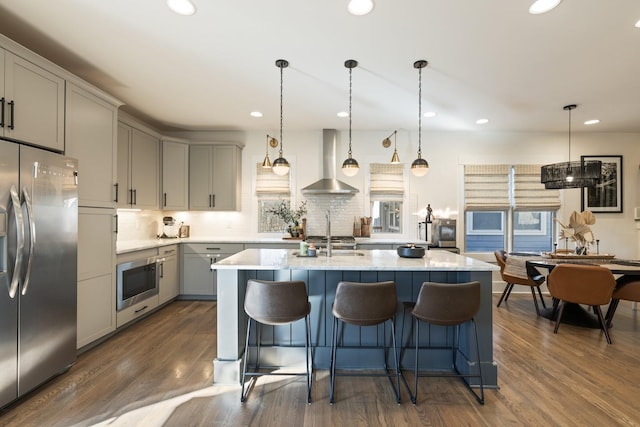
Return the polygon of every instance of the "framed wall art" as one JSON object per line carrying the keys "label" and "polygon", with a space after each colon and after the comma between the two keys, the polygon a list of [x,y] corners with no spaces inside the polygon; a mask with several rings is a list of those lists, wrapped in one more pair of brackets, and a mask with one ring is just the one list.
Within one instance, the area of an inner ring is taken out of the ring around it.
{"label": "framed wall art", "polygon": [[603,155],[601,156],[581,156],[581,160],[585,161],[590,160],[598,160],[602,162],[602,175],[595,187],[585,188],[582,189],[581,205],[582,211],[589,210],[594,213],[619,213],[623,212],[623,174],[622,163],[623,157],[620,155]]}

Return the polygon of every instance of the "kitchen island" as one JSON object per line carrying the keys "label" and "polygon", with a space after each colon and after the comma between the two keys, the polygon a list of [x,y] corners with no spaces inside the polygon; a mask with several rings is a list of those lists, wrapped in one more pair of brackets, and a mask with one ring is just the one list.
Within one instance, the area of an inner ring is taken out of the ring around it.
{"label": "kitchen island", "polygon": [[[414,359],[413,338],[409,333],[412,317],[409,312],[405,312],[403,303],[416,301],[422,283],[426,281],[449,283],[476,281],[481,282],[481,306],[476,318],[480,343],[480,355],[485,386],[497,388],[497,367],[493,360],[492,313],[492,272],[497,266],[445,251],[428,251],[423,258],[400,258],[394,250],[346,251],[334,251],[332,256],[300,257],[297,250],[275,249],[247,249],[216,263],[218,285],[217,316],[217,353],[214,363],[214,383],[239,383],[247,322],[243,307],[247,280],[252,279],[281,281],[302,280],[306,282],[312,307],[311,314],[312,343],[314,350],[314,366],[318,369],[329,368],[333,300],[338,282],[343,281],[371,282],[393,280],[397,284],[398,306],[396,325],[398,339],[407,347],[402,353],[401,363],[404,368],[411,367]],[[369,348],[389,341],[389,330],[383,325],[372,327],[361,327],[346,325],[343,331],[343,345],[349,347],[339,351],[338,368],[376,369],[381,367],[382,359],[380,352]],[[298,322],[291,325],[262,327],[262,344],[271,347],[261,349],[261,363],[276,365],[304,359],[305,322]],[[432,326],[421,328],[421,343],[429,342],[433,345],[449,345],[453,335],[445,328]],[[421,357],[424,369],[449,369],[451,350],[432,350],[429,357]],[[472,344],[472,328],[462,325],[460,343],[464,353]]]}

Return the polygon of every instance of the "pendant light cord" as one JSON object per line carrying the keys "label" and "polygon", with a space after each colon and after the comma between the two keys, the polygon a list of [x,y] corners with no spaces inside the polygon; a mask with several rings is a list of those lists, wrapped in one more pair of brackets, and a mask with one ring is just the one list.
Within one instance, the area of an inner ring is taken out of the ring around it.
{"label": "pendant light cord", "polygon": [[280,145],[279,156],[282,157],[283,151],[283,140],[282,136],[283,122],[283,71],[284,65],[282,62],[279,67],[280,69]]}
{"label": "pendant light cord", "polygon": [[352,141],[352,85],[352,68],[349,68],[349,149],[348,154],[350,159],[352,155],[351,139]]}
{"label": "pendant light cord", "polygon": [[568,150],[569,158],[568,156],[568,161],[571,162],[571,112],[572,108],[569,108],[569,127],[568,125],[569,132],[569,136],[568,140],[569,140]]}
{"label": "pendant light cord", "polygon": [[419,70],[419,105],[418,113],[419,121],[419,142],[418,157],[421,157],[421,125],[422,119],[421,121],[422,116],[421,109],[421,93],[422,89],[421,82],[422,71],[422,67],[420,67]]}

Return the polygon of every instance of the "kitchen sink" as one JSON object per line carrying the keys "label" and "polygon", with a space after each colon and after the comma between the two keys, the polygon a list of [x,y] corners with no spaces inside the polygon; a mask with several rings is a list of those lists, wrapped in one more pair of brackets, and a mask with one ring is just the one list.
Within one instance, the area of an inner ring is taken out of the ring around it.
{"label": "kitchen sink", "polygon": [[[355,256],[363,256],[366,254],[363,252],[353,250],[343,249],[333,249],[332,252],[332,257]],[[323,250],[316,256],[321,257],[326,257],[327,255],[326,250]],[[300,251],[292,251],[294,256],[304,257],[304,255],[300,255]]]}

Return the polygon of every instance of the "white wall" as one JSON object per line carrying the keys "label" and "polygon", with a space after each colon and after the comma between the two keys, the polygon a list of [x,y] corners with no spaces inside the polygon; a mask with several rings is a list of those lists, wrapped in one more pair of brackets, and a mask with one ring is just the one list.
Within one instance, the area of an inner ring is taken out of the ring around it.
{"label": "white wall", "polygon": [[[566,132],[552,133],[510,132],[427,132],[423,130],[422,137],[423,157],[430,163],[430,172],[424,177],[419,178],[407,173],[408,183],[404,222],[406,226],[401,236],[392,236],[402,240],[413,240],[417,238],[417,217],[411,214],[429,203],[434,210],[443,209],[461,211],[462,165],[466,163],[542,164],[566,161],[568,154],[568,137]],[[623,155],[623,213],[596,214],[596,223],[593,229],[600,242],[600,252],[616,254],[620,258],[638,258],[638,230],[633,218],[633,208],[640,205],[640,150],[636,149],[640,134],[622,133],[582,133],[573,131],[571,141],[572,160],[578,160],[581,155]],[[267,134],[277,134],[274,130],[249,132],[215,132],[181,133],[172,135],[192,140],[244,143],[243,157],[242,212],[200,213],[173,213],[191,225],[191,234],[198,236],[257,236],[257,204],[255,195],[254,176],[255,164],[264,158]],[[345,177],[339,169],[348,152],[348,131],[338,131],[338,153],[337,178],[359,189],[361,193],[345,205],[344,199],[339,202],[340,210],[349,213],[341,217],[334,214],[333,235],[351,230],[353,216],[370,216],[366,192],[368,164],[374,162],[389,162],[394,148],[383,148],[382,141],[392,130],[379,131],[352,131],[352,156],[360,163],[361,171],[354,177]],[[296,204],[306,198],[298,190],[320,179],[322,166],[322,129],[308,132],[284,130],[284,155],[292,164],[293,199]],[[417,152],[417,132],[399,130],[397,139],[399,156],[408,169]],[[557,216],[561,219],[567,219],[571,212],[581,208],[580,190],[562,190],[563,205]],[[333,205],[330,196],[328,202],[311,204],[310,200],[309,227],[313,233],[322,234],[325,224],[316,224],[325,217],[316,213]],[[277,149],[269,149],[271,160],[277,158]],[[277,237],[278,233],[260,235],[264,237]]]}

